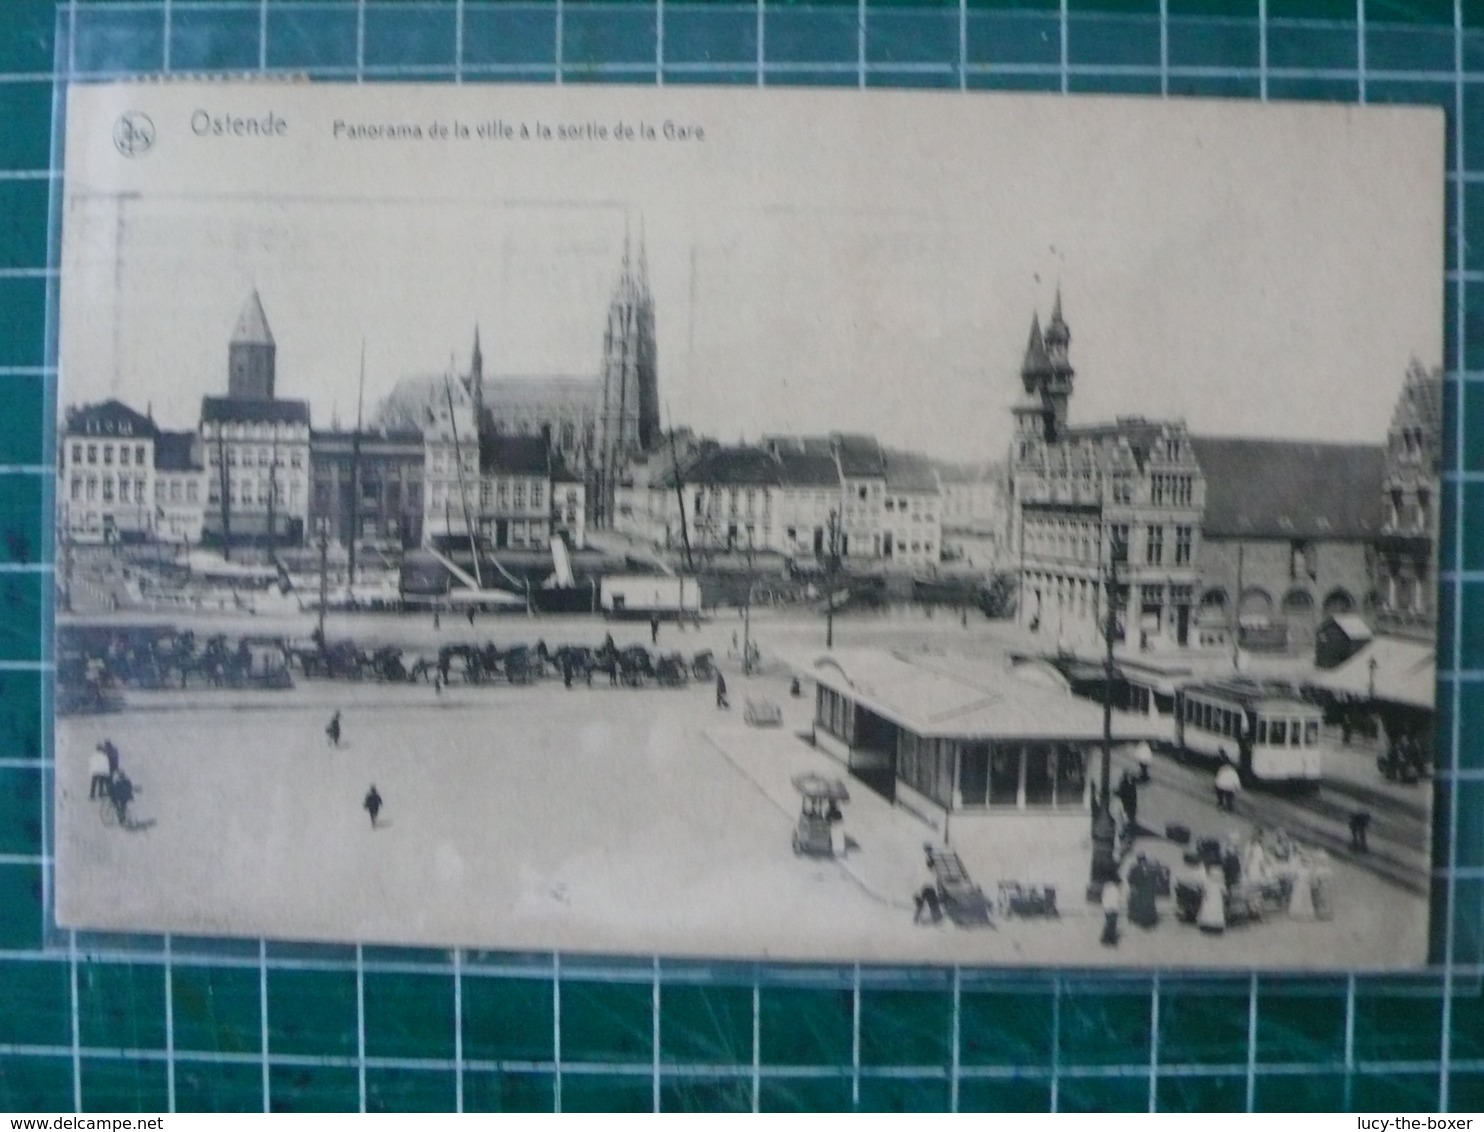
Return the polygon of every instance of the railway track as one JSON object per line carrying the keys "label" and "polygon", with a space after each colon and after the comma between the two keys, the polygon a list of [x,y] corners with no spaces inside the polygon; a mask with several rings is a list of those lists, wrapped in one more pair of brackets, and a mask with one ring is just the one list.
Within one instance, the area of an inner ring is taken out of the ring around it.
{"label": "railway track", "polygon": [[[1286,830],[1303,841],[1414,895],[1430,895],[1431,808],[1422,800],[1401,799],[1345,781],[1325,781],[1317,791],[1298,795],[1251,787],[1237,796],[1236,815],[1258,825]],[[1214,793],[1209,775],[1171,758],[1160,761],[1159,786],[1209,807],[1214,807]],[[1371,813],[1367,853],[1354,853],[1350,847],[1349,818],[1359,808]]]}

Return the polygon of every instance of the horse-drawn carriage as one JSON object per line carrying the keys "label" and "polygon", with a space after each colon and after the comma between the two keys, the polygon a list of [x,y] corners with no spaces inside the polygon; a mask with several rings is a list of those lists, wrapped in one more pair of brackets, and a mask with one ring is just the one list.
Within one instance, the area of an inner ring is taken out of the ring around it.
{"label": "horse-drawn carriage", "polygon": [[691,673],[689,664],[681,653],[676,651],[657,658],[654,665],[656,681],[663,687],[684,687],[689,681]]}

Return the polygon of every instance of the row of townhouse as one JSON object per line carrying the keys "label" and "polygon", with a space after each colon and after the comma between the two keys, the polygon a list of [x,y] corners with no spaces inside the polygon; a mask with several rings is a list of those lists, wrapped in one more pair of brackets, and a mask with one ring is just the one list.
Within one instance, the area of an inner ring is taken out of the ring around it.
{"label": "row of townhouse", "polygon": [[798,559],[824,559],[834,552],[842,559],[921,568],[937,563],[942,552],[941,490],[935,466],[918,456],[884,451],[873,436],[835,434],[827,437],[769,436],[756,445],[702,446],[660,467],[652,467],[619,490],[616,518],[620,531],[674,552],[688,543],[693,551],[731,553],[754,551],[775,553]]}

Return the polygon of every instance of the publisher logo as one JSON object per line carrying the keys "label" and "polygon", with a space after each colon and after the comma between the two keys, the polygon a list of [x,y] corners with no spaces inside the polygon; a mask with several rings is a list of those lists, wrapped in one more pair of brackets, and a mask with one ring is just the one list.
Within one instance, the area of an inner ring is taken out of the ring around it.
{"label": "publisher logo", "polygon": [[115,125],[113,135],[115,145],[119,152],[127,157],[140,157],[152,148],[155,138],[155,128],[151,118],[140,112],[128,112],[120,116]]}

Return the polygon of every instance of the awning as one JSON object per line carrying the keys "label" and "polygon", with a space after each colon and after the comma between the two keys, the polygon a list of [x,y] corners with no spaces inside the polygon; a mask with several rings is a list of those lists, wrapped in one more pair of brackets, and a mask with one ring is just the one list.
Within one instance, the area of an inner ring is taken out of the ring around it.
{"label": "awning", "polygon": [[1308,681],[1312,686],[1363,701],[1371,699],[1425,709],[1434,709],[1436,700],[1436,666],[1435,649],[1425,644],[1382,637],[1374,639],[1352,657],[1335,669],[1316,673]]}

